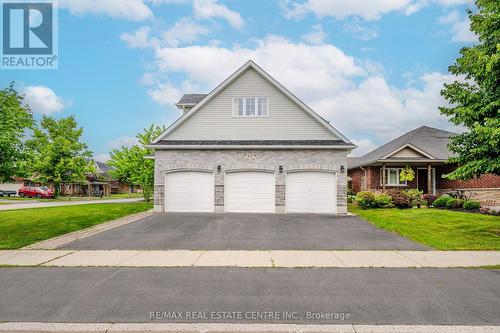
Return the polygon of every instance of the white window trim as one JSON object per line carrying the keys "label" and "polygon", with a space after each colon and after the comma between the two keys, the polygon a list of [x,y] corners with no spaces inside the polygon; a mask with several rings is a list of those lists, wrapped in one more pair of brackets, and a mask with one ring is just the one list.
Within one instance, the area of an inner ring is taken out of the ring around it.
{"label": "white window trim", "polygon": [[[404,183],[400,183],[400,173],[403,168],[385,168],[386,172],[389,173],[389,170],[396,170],[397,172],[397,184],[390,184],[389,181],[389,177],[385,177],[386,184],[384,185],[387,186],[394,186],[392,187],[401,186],[407,186],[407,182],[405,179]],[[383,185],[383,178],[382,171],[383,173],[383,168],[381,168],[380,177],[380,184]]]}
{"label": "white window trim", "polygon": [[[264,96],[242,96],[240,97],[234,97],[232,100],[232,113],[233,117],[242,118],[265,118],[269,116],[269,101],[268,97]],[[255,107],[255,111],[254,115],[246,115],[246,99],[254,99]],[[260,98],[265,98],[266,100],[266,114],[264,115],[258,115],[258,99],[262,99]],[[238,111],[239,111],[235,106],[237,98],[238,99],[243,99],[243,115],[239,115]]]}

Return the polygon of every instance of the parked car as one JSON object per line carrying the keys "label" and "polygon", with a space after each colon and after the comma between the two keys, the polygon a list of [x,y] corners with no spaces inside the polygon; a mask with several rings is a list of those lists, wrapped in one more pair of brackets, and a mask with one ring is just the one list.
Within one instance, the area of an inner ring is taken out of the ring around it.
{"label": "parked car", "polygon": [[0,190],[0,197],[9,196],[7,197],[14,196],[18,193],[16,191],[8,190]]}
{"label": "parked car", "polygon": [[18,195],[21,197],[34,197],[39,199],[44,198],[54,198],[54,192],[48,188],[46,187],[35,187],[25,186],[27,187],[23,187],[18,190]]}

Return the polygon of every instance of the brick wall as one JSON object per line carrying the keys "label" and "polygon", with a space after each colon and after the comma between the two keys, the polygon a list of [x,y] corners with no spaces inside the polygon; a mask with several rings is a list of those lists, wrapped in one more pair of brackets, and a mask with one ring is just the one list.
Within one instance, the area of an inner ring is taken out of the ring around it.
{"label": "brick wall", "polygon": [[436,187],[440,189],[452,189],[473,188],[477,189],[480,188],[489,189],[493,188],[500,189],[500,176],[496,176],[491,174],[485,175],[478,178],[465,181],[455,180],[450,180],[442,177],[442,176],[451,172],[456,168],[454,165],[444,165],[436,168]]}

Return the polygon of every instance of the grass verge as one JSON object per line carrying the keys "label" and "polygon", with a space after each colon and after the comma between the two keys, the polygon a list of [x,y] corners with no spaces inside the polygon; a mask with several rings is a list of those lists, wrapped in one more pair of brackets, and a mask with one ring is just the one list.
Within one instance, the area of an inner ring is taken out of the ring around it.
{"label": "grass verge", "polygon": [[0,249],[17,249],[30,244],[75,231],[90,227],[108,221],[114,220],[124,216],[141,212],[152,208],[152,204],[143,202],[135,202],[131,203],[119,203],[99,204],[27,209],[7,211],[0,211]]}
{"label": "grass verge", "polygon": [[374,209],[364,210],[351,203],[348,208],[350,212],[355,214],[378,227],[401,235],[421,244],[440,250],[500,250],[500,217],[471,213],[434,209]]}

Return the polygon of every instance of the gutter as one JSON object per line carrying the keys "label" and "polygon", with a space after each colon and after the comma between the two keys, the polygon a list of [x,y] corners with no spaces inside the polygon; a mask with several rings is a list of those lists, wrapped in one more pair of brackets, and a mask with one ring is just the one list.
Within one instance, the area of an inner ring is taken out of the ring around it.
{"label": "gutter", "polygon": [[350,146],[341,145],[343,146],[333,145],[146,145],[145,148],[154,149],[167,149],[171,150],[182,149],[329,149],[350,150],[355,148],[357,146]]}

